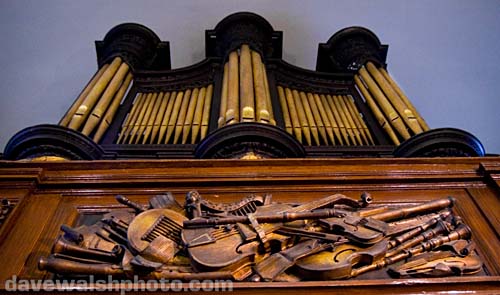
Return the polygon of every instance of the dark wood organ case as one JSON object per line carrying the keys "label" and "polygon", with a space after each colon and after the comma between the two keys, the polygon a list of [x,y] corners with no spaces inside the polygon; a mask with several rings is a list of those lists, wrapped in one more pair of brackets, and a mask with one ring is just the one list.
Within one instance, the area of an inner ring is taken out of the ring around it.
{"label": "dark wood organ case", "polygon": [[346,157],[484,156],[485,151],[478,139],[466,131],[453,128],[441,128],[431,129],[387,70],[386,60],[388,49],[372,31],[361,27],[349,27],[337,32],[325,43],[319,44],[316,71],[306,70],[290,64],[282,59],[283,32],[275,30],[264,18],[252,13],[236,13],[221,20],[214,29],[206,31],[205,51],[206,59],[186,68],[171,69],[169,42],[162,41],[149,29],[139,24],[125,23],[112,28],[101,41],[96,42],[98,70],[57,125],[44,124],[26,128],[12,137],[4,151],[4,158],[12,160],[38,158],[47,156],[68,159],[192,158],[221,158]]}

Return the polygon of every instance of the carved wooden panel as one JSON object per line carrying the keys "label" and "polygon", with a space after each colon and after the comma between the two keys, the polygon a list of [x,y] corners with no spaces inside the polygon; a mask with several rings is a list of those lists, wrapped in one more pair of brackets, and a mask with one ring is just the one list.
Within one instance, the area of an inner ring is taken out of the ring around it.
{"label": "carved wooden panel", "polygon": [[336,292],[394,294],[425,292],[452,292],[459,294],[470,292],[496,293],[500,287],[499,215],[498,210],[500,203],[498,188],[484,168],[499,165],[500,161],[495,158],[468,159],[343,159],[318,160],[190,161],[118,161],[39,163],[24,163],[2,162],[0,172],[0,194],[18,198],[19,202],[5,225],[9,230],[0,232],[0,261],[3,267],[0,271],[0,289],[4,291],[4,282],[13,276],[35,279],[52,278],[52,274],[38,270],[37,263],[39,257],[48,255],[55,240],[60,233],[60,224],[75,225],[109,210],[125,207],[116,202],[115,195],[122,194],[134,201],[145,204],[151,196],[170,191],[181,204],[187,192],[195,188],[203,197],[215,202],[230,202],[252,193],[271,193],[274,201],[292,203],[304,203],[334,193],[341,193],[356,199],[364,191],[370,192],[376,204],[417,204],[427,201],[453,196],[457,201],[453,209],[454,213],[461,216],[473,231],[472,239],[477,245],[477,253],[484,262],[483,270],[476,275],[444,278],[416,278],[393,279],[382,273],[362,275],[350,280],[297,282],[292,283],[234,282],[234,291],[242,294],[296,292],[306,291],[315,294]]}

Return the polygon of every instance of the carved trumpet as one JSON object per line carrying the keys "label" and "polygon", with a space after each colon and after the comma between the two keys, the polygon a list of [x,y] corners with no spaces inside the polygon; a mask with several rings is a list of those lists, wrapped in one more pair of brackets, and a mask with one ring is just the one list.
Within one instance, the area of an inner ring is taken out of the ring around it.
{"label": "carved trumpet", "polygon": [[122,248],[117,245],[112,249],[112,252],[102,251],[91,249],[84,248],[70,243],[63,238],[59,237],[54,244],[52,249],[52,253],[58,253],[77,256],[77,257],[88,258],[97,260],[110,261],[117,261],[122,253]]}
{"label": "carved trumpet", "polygon": [[[40,257],[38,264],[39,269],[61,274],[72,275],[92,275],[105,276],[109,275],[115,278],[126,278],[127,274],[121,265],[117,264],[102,263],[98,264],[83,263],[50,256],[49,257]],[[162,279],[188,281],[199,280],[226,280],[237,279],[237,274],[229,271],[199,272],[201,273],[187,272],[183,272],[179,271],[179,267],[162,267],[157,270],[144,274],[143,277],[147,279]]]}

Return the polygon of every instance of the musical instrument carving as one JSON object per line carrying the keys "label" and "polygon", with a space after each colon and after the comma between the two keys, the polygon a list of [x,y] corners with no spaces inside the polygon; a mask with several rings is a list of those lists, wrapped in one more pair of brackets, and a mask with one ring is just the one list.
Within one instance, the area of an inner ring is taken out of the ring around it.
{"label": "musical instrument carving", "polygon": [[[260,254],[260,249],[270,248],[273,243],[278,244],[280,249],[286,246],[289,240],[281,235],[269,235],[281,227],[281,224],[292,221],[325,216],[331,216],[337,212],[333,209],[323,209],[318,212],[310,211],[318,208],[322,208],[337,203],[348,203],[360,207],[360,202],[346,197],[344,195],[336,194],[302,205],[294,207],[284,204],[274,204],[258,207],[255,213],[251,213],[244,216],[237,216],[213,219],[196,218],[184,221],[183,242],[188,245],[188,252],[196,268],[210,271],[221,270],[228,268],[241,267],[245,265],[251,265]],[[248,231],[243,223],[251,224],[255,234],[243,234]],[[268,212],[282,212],[278,214],[272,214]],[[213,226],[219,226],[214,229]]]}
{"label": "musical instrument carving", "polygon": [[182,244],[181,238],[182,226],[182,222],[188,218],[172,210],[166,209],[151,209],[137,215],[128,227],[127,237],[130,247],[138,253],[151,260],[165,263],[172,259],[179,250],[179,248]]}
{"label": "musical instrument carving", "polygon": [[[168,278],[184,280],[212,278],[242,281],[332,280],[352,278],[367,272],[384,268],[393,276],[427,276],[472,275],[481,271],[483,263],[475,253],[470,228],[450,210],[455,201],[450,197],[411,206],[388,206],[368,207],[373,198],[365,192],[358,201],[338,193],[304,204],[294,205],[271,202],[271,195],[250,195],[237,202],[222,204],[205,199],[195,190],[186,194],[184,207],[178,204],[172,194],[168,193],[151,198],[148,205],[138,204],[121,195],[116,196],[117,201],[127,206],[127,209],[117,209],[105,214],[100,221],[93,225],[76,227],[62,226],[63,235],[55,241],[50,257],[41,257],[39,264],[40,269],[67,275],[112,275],[118,277],[128,277],[137,273],[146,278],[157,279]],[[409,258],[404,264],[391,267],[396,263]]]}

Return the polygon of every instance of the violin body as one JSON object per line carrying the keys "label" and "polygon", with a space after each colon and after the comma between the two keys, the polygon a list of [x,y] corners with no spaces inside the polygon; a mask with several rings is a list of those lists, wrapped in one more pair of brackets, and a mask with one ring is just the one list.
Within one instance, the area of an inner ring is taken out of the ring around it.
{"label": "violin body", "polygon": [[[280,251],[288,246],[290,239],[288,236],[272,233],[282,224],[274,223],[266,223],[258,225],[265,235],[265,242],[259,240],[258,235],[254,229],[247,225],[241,224],[229,225],[224,225],[207,228],[185,228],[182,233],[182,242],[187,245],[187,249],[193,268],[198,271],[215,271],[234,270],[253,265],[255,261],[261,259],[262,253],[266,253],[270,250],[275,252]],[[255,213],[256,217],[260,214],[267,214],[270,212],[285,211],[293,207],[285,204],[272,204],[258,207]]]}
{"label": "violin body", "polygon": [[384,258],[387,248],[388,241],[383,240],[382,241],[370,247],[364,248],[351,244],[343,244],[336,247],[331,250],[327,250],[299,259],[295,264],[294,271],[307,280],[332,280],[349,278],[351,274],[352,269],[358,265],[369,265]]}
{"label": "violin body", "polygon": [[[182,238],[191,259],[193,268],[199,271],[214,271],[234,269],[255,263],[267,256],[284,250],[293,244],[294,239],[289,236],[273,233],[278,229],[283,226],[284,222],[262,223],[252,222],[251,226],[238,223],[201,228],[184,228]],[[358,206],[358,202],[338,194],[325,197],[309,203],[294,207],[288,204],[276,203],[258,206],[253,214],[247,214],[253,217],[263,216],[271,214],[280,214],[284,212],[307,212],[337,203],[346,203]],[[303,219],[285,223],[289,227],[303,227],[307,221]]]}

